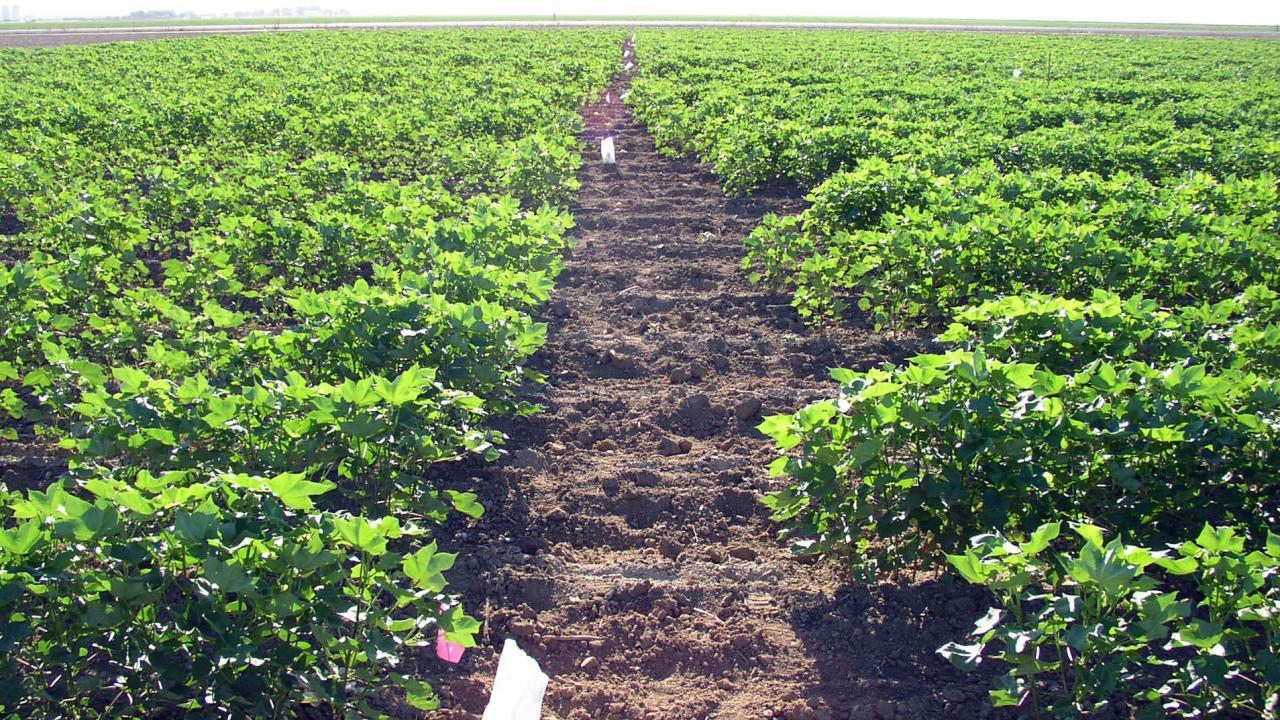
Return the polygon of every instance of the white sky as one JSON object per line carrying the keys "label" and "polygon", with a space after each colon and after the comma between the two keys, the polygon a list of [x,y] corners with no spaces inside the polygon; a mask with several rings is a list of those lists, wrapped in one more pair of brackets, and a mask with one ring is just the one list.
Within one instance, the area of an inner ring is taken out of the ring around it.
{"label": "white sky", "polygon": [[697,15],[804,15],[819,16],[968,18],[1213,23],[1238,24],[1280,24],[1280,0],[1075,0],[1051,3],[1007,0],[787,0],[614,0],[605,3],[598,0],[475,0],[467,2],[396,0],[2,0],[20,5],[24,17],[113,16],[141,9],[167,9],[205,13],[221,13],[279,7],[312,6],[347,10],[354,15],[423,15],[540,14],[625,15],[662,14]]}

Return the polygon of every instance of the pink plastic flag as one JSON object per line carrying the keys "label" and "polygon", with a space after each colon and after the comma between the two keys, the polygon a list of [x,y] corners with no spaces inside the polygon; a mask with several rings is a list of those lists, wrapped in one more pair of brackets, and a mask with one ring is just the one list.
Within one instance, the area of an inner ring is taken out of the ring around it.
{"label": "pink plastic flag", "polygon": [[455,664],[459,662],[464,652],[464,647],[456,643],[451,642],[446,639],[446,635],[443,629],[438,630],[436,649],[437,656],[444,661]]}

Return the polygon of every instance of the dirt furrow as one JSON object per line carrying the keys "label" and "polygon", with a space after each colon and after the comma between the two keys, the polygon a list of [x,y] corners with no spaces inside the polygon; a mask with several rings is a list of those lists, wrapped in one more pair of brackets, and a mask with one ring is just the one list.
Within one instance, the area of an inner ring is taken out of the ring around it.
{"label": "dirt furrow", "polygon": [[[549,340],[533,364],[548,380],[529,392],[546,412],[508,424],[508,455],[499,463],[461,468],[481,485],[488,513],[475,527],[460,528],[454,545],[464,554],[455,579],[471,610],[486,621],[484,644],[447,673],[445,718],[475,718],[483,711],[501,641],[514,636],[552,677],[544,716],[563,719],[836,718],[978,717],[985,714],[984,684],[954,671],[932,654],[935,647],[962,634],[983,603],[982,594],[929,581],[869,587],[843,580],[834,564],[797,561],[780,546],[759,498],[774,485],[765,470],[774,450],[755,428],[764,414],[790,410],[830,392],[827,367],[866,367],[913,353],[920,341],[843,327],[816,334],[805,329],[783,298],[750,284],[739,267],[743,238],[767,211],[795,211],[799,199],[774,195],[747,201],[726,199],[714,177],[693,162],[664,157],[619,99],[629,86],[624,78],[587,110],[576,245],[545,316]],[[617,168],[602,166],[596,144],[603,134],[613,135],[620,154]]]}

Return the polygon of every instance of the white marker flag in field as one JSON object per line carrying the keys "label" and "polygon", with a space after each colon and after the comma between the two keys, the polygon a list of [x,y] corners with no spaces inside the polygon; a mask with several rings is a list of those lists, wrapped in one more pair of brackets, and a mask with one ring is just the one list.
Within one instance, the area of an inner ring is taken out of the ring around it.
{"label": "white marker flag in field", "polygon": [[513,639],[507,639],[501,654],[490,701],[481,720],[541,720],[543,697],[550,678],[541,671],[536,661],[521,650]]}
{"label": "white marker flag in field", "polygon": [[615,164],[616,160],[614,142],[612,137],[606,137],[601,142],[601,158],[603,163],[610,165]]}

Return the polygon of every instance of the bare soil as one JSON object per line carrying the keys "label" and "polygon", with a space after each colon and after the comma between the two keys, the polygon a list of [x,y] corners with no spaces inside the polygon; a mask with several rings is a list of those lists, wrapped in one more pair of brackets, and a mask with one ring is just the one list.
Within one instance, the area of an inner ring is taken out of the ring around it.
{"label": "bare soil", "polygon": [[[482,487],[487,516],[451,539],[464,564],[452,576],[470,611],[486,620],[482,644],[455,667],[423,657],[422,672],[439,675],[449,720],[477,718],[484,710],[502,641],[513,636],[551,676],[545,716],[560,719],[617,718],[684,720],[707,718],[971,718],[992,716],[985,699],[988,678],[961,674],[933,653],[939,645],[962,636],[988,603],[983,592],[930,579],[869,586],[851,583],[834,563],[798,560],[779,544],[760,497],[777,484],[764,469],[775,455],[770,441],[755,429],[762,415],[792,410],[833,390],[826,369],[837,366],[864,368],[915,353],[922,338],[876,334],[852,324],[813,332],[802,325],[783,297],[749,283],[740,267],[744,238],[766,212],[795,212],[803,201],[781,192],[745,200],[725,198],[713,175],[691,161],[663,157],[620,99],[629,86],[625,76],[583,112],[585,125],[577,240],[546,316],[550,338],[532,364],[549,379],[529,392],[547,411],[507,425],[509,454],[499,464],[456,467],[455,480]],[[611,134],[618,148],[617,168],[600,163],[598,140]]]}

